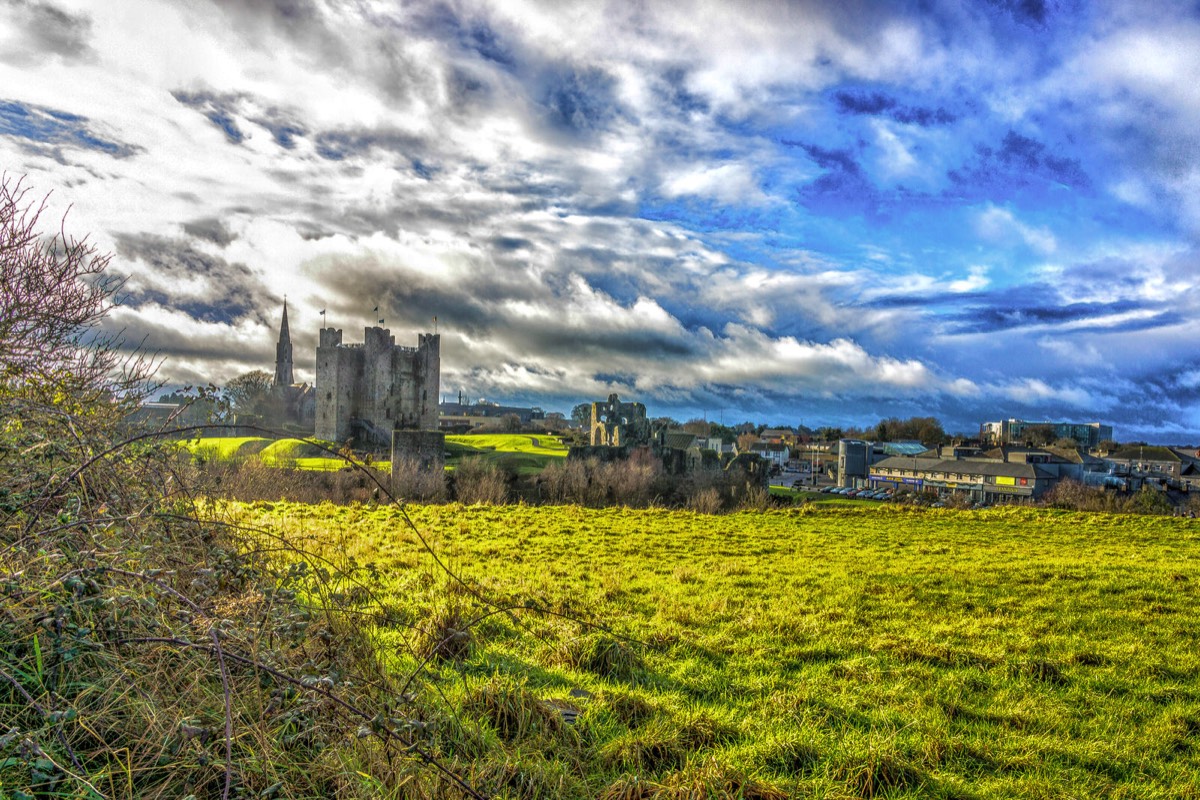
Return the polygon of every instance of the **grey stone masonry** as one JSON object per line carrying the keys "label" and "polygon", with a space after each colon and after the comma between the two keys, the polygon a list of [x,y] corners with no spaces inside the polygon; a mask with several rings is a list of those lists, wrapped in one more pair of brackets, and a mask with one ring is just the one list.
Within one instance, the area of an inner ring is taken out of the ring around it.
{"label": "grey stone masonry", "polygon": [[317,438],[341,443],[351,439],[382,446],[390,446],[394,430],[436,430],[438,426],[438,406],[440,386],[440,335],[419,333],[417,347],[397,346],[389,330],[378,327],[366,327],[363,344],[343,344],[341,329],[321,329],[316,362],[316,419],[315,434]]}
{"label": "grey stone masonry", "polygon": [[433,431],[397,430],[392,432],[391,459],[394,475],[399,473],[398,465],[404,462],[414,463],[423,472],[441,473],[445,466],[445,433]]}

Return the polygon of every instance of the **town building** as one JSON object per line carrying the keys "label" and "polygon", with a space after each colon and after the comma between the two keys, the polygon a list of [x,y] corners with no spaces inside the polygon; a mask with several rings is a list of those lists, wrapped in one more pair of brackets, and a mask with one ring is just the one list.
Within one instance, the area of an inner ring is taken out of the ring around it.
{"label": "town building", "polygon": [[748,452],[758,456],[773,466],[783,470],[791,456],[790,448],[786,444],[775,442],[759,441],[750,445]]}
{"label": "town building", "polygon": [[1113,437],[1113,427],[1098,422],[1084,423],[1056,422],[1035,422],[1010,418],[1006,420],[982,423],[980,427],[980,440],[987,444],[1008,444],[1025,442],[1031,428],[1048,428],[1052,430],[1054,439],[1073,439],[1081,448],[1095,448],[1103,441],[1111,441]]}
{"label": "town building", "polygon": [[1189,491],[1200,491],[1200,451],[1195,448],[1184,448],[1148,445],[1127,445],[1106,455],[1105,459],[1113,468],[1113,473],[1130,479],[1133,484],[1147,481],[1160,483],[1166,487]]}
{"label": "town building", "polygon": [[464,403],[461,392],[456,403],[443,401],[439,405],[439,429],[449,432],[466,432],[495,423],[505,417],[515,417],[522,426],[546,419],[546,413],[538,407],[507,406],[481,399],[473,403]]}
{"label": "town building", "polygon": [[875,488],[907,489],[918,492],[933,491],[941,495],[954,492],[968,494],[972,501],[985,503],[1010,502],[1016,499],[1036,499],[1045,493],[1061,478],[1035,458],[1006,461],[987,459],[948,459],[933,457],[890,456],[870,466],[869,485]]}

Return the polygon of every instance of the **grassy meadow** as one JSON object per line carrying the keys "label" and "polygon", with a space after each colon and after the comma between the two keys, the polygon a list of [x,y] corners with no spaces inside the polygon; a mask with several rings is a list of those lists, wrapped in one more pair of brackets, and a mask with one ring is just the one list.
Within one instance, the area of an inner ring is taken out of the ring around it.
{"label": "grassy meadow", "polygon": [[566,457],[569,448],[558,438],[553,436],[521,434],[466,434],[446,436],[447,466],[452,469],[458,466],[464,458],[480,458],[518,475],[525,476],[537,474],[551,462]]}
{"label": "grassy meadow", "polygon": [[[429,747],[485,793],[512,798],[919,798],[1200,798],[1200,526],[1193,520],[1011,508],[973,512],[845,505],[713,516],[681,511],[509,506],[408,506],[416,530],[470,590],[449,582],[396,507],[257,503],[229,509],[246,524],[278,530],[337,565],[358,565],[359,583],[339,586],[339,597],[359,603],[392,670],[413,677],[415,724]],[[411,796],[440,796],[436,778],[414,772]],[[499,613],[479,598],[517,609]]]}
{"label": "grassy meadow", "polygon": [[[258,459],[263,465],[313,471],[334,471],[347,467],[345,459],[334,456],[329,451],[338,449],[334,443],[321,442],[328,450],[300,439],[271,440],[263,437],[202,437],[185,441],[182,446],[192,453],[213,460]],[[521,434],[464,434],[446,436],[447,467],[453,469],[465,458],[479,458],[502,467],[519,475],[537,474],[548,464],[567,455],[568,447],[556,436]],[[385,471],[391,469],[389,460],[372,461],[371,466]]]}

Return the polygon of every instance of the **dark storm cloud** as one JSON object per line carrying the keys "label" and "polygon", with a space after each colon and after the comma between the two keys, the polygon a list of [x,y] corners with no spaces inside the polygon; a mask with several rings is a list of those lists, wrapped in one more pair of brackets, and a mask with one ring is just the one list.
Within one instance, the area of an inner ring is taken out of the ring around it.
{"label": "dark storm cloud", "polygon": [[[959,293],[944,292],[915,295],[884,296],[864,303],[865,308],[918,308],[936,312],[943,331],[949,334],[983,333],[1032,327],[1069,325],[1073,335],[1094,332],[1129,332],[1176,325],[1185,319],[1185,315],[1158,302],[1140,299],[1145,282],[1128,274],[1114,274],[1111,281],[1105,279],[1103,265],[1097,265],[1096,271],[1090,273],[1081,265],[1078,275],[1093,287],[1100,280],[1108,292],[1124,288],[1125,298],[1107,301],[1064,302],[1059,291],[1076,283],[1074,278],[1064,275],[1058,284],[1030,283],[995,291]],[[1112,319],[1133,313],[1137,315],[1126,319]]]}
{"label": "dark storm cloud", "polygon": [[1056,326],[1069,324],[1073,334],[1134,332],[1179,324],[1185,316],[1170,310],[1160,310],[1151,315],[1111,322],[1106,317],[1143,309],[1141,305],[1131,302],[1111,303],[1078,303],[1061,306],[1029,305],[1022,307],[987,307],[973,308],[944,317],[948,333],[983,333],[1024,328],[1034,326]]}
{"label": "dark storm cloud", "polygon": [[877,115],[890,110],[896,106],[896,100],[879,92],[868,93],[847,91],[839,91],[834,94],[834,99],[838,109],[841,113],[856,114]]}
{"label": "dark storm cloud", "polygon": [[35,143],[33,149],[45,153],[48,148],[71,147],[103,152],[118,158],[128,157],[142,151],[139,147],[111,140],[93,131],[88,118],[53,108],[12,101],[0,100],[0,136],[8,136]]}
{"label": "dark storm cloud", "polygon": [[487,20],[479,18],[464,19],[446,3],[432,3],[425,7],[419,7],[415,10],[413,24],[422,34],[434,39],[455,43],[461,49],[508,70],[514,69],[518,62],[514,41],[499,33]]}
{"label": "dark storm cloud", "polygon": [[142,262],[148,268],[125,284],[122,299],[123,304],[133,309],[150,302],[181,310],[196,319],[206,322],[231,323],[248,316],[263,316],[275,301],[260,279],[241,263],[231,263],[198,250],[185,242],[151,234],[118,234],[116,238],[118,255],[123,259]]}
{"label": "dark storm cloud", "polygon": [[579,292],[566,276],[543,276],[536,280],[524,269],[479,263],[461,282],[449,283],[428,278],[418,271],[381,264],[370,259],[340,260],[336,274],[317,264],[308,266],[328,291],[329,319],[340,326],[345,318],[359,323],[345,325],[348,333],[368,321],[366,311],[376,306],[391,329],[413,327],[424,330],[435,315],[443,328],[479,341],[500,342],[517,357],[535,358],[542,362],[600,362],[622,354],[660,362],[697,357],[694,342],[669,332],[617,325],[581,326],[566,313],[527,313],[531,309],[569,308]]}
{"label": "dark storm cloud", "polygon": [[315,141],[318,155],[329,160],[338,161],[354,156],[366,154],[374,150],[396,153],[404,155],[424,151],[426,146],[423,139],[395,131],[362,129],[327,131],[316,134]]}
{"label": "dark storm cloud", "polygon": [[819,213],[861,213],[872,219],[878,219],[887,212],[885,207],[899,199],[905,193],[902,189],[892,193],[887,198],[883,197],[865,173],[849,149],[826,148],[816,145],[791,142],[786,140],[782,143],[788,146],[800,146],[809,157],[823,171],[818,177],[797,189],[797,195],[802,204]]}
{"label": "dark storm cloud", "polygon": [[13,6],[15,24],[20,28],[20,46],[0,54],[0,61],[21,64],[33,62],[43,63],[48,57],[58,57],[65,61],[92,61],[97,56],[89,41],[92,27],[91,18],[85,14],[72,14],[49,2],[26,2],[16,0]]}
{"label": "dark storm cloud", "polygon": [[667,107],[683,115],[698,114],[708,114],[710,110],[710,104],[705,96],[690,91],[687,86],[687,72],[681,67],[672,67],[664,71],[659,82],[655,84],[656,95],[662,99]]}
{"label": "dark storm cloud", "polygon": [[1078,159],[1056,155],[1043,143],[1009,129],[998,147],[977,145],[973,159],[959,169],[948,171],[948,176],[957,186],[960,191],[969,194],[1003,195],[1009,189],[1058,183],[1077,189],[1085,190],[1091,188],[1091,182]]}
{"label": "dark storm cloud", "polygon": [[215,218],[204,218],[195,220],[183,224],[183,228],[186,233],[199,239],[211,242],[219,246],[224,247],[233,242],[236,238],[220,220]]}
{"label": "dark storm cloud", "polygon": [[[390,316],[399,324],[425,323],[436,315],[443,324],[475,337],[489,335],[497,315],[495,308],[506,301],[525,301],[549,295],[545,284],[534,284],[526,274],[516,274],[506,269],[489,269],[483,264],[475,265],[463,285],[442,283],[417,270],[367,257],[312,262],[305,267],[327,292],[322,301],[328,305],[330,324],[348,319],[366,321],[371,308],[379,306],[385,318]],[[357,325],[349,323],[348,328],[352,331]]]}
{"label": "dark storm cloud", "polygon": [[[802,148],[817,165],[829,172],[852,176],[861,176],[862,171],[849,150],[841,149],[831,149],[823,148],[817,145],[808,145],[800,144]],[[790,141],[784,144],[792,144]]]}
{"label": "dark storm cloud", "polygon": [[235,14],[243,18],[253,16],[268,21],[271,25],[284,32],[294,34],[309,28],[320,19],[320,12],[314,0],[211,0],[214,4],[229,13]]}

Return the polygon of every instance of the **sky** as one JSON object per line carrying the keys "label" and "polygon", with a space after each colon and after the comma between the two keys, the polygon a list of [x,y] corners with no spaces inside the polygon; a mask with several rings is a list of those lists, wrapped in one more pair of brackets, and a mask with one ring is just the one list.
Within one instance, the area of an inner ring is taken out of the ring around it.
{"label": "sky", "polygon": [[938,416],[952,433],[1004,418],[1109,423],[1120,441],[1196,442],[1200,426],[1200,3],[1147,0],[939,0],[830,2],[291,0],[0,0],[0,169],[48,197],[48,217],[114,255],[112,269],[128,277],[106,326],[160,354],[166,384],[220,384],[253,369],[270,370],[285,295],[299,380],[312,380],[320,315],[353,343],[380,317],[402,345],[435,328],[442,338],[442,395],[563,410],[613,394],[645,403],[651,416],[850,427],[889,417]]}

